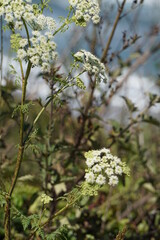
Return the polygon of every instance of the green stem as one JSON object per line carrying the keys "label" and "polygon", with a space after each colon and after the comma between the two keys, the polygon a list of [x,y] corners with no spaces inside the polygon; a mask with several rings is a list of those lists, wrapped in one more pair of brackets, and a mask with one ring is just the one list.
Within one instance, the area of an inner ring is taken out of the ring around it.
{"label": "green stem", "polygon": [[54,36],[64,28],[68,23],[66,22],[64,22],[61,27],[60,27],[53,33],[53,37]]}
{"label": "green stem", "polygon": [[[58,211],[50,218],[40,225],[38,226],[41,228],[49,224],[50,221],[54,219],[58,216],[62,214],[64,212],[70,207],[74,204],[80,199],[82,195],[80,194],[73,202],[69,203],[67,203],[65,207],[64,207]],[[36,230],[30,235],[29,240],[31,240],[33,236],[34,236],[38,229],[34,229]]]}
{"label": "green stem", "polygon": [[[21,60],[20,62],[19,60],[20,65],[22,80],[22,94],[21,101],[20,120],[20,137],[19,146],[16,164],[14,172],[8,194],[6,197],[5,216],[4,229],[5,227],[5,240],[9,240],[11,239],[10,220],[10,216],[11,200],[12,194],[14,190],[17,180],[21,165],[22,159],[23,159],[24,147],[23,141],[24,135],[24,119],[25,115],[23,111],[23,107],[25,103],[26,94],[26,90],[27,82],[31,69],[32,65],[30,61],[29,61],[26,72],[25,76],[24,77],[24,73]],[[29,38],[27,26],[26,27],[27,30],[26,30],[28,38]]]}
{"label": "green stem", "polygon": [[31,45],[29,33],[26,22],[25,21],[23,17],[22,20],[26,31],[28,42],[29,48]]}
{"label": "green stem", "polygon": [[0,28],[1,36],[1,63],[0,68],[1,66],[0,82],[0,100],[2,95],[2,88],[1,90],[2,86],[3,70],[3,18],[1,15],[1,30]]}
{"label": "green stem", "polygon": [[29,137],[29,136],[31,133],[34,127],[41,116],[47,107],[53,99],[55,95],[57,95],[67,88],[68,87],[70,87],[74,85],[75,84],[67,84],[67,85],[57,91],[57,92],[54,96],[49,99],[40,111],[33,122],[32,126],[30,128],[25,138],[23,143],[25,144],[27,141]]}

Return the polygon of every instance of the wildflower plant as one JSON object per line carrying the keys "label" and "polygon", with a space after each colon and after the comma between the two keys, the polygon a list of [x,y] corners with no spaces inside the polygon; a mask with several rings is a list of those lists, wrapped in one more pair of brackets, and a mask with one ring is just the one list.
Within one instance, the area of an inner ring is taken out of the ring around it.
{"label": "wildflower plant", "polygon": [[[6,29],[9,28],[12,32],[10,44],[16,53],[16,60],[20,65],[22,93],[21,104],[15,108],[14,114],[18,109],[20,116],[20,125],[20,133],[17,158],[15,169],[9,189],[6,193],[5,198],[5,221],[4,226],[5,236],[5,240],[11,240],[11,231],[10,227],[11,219],[12,201],[13,192],[14,192],[22,162],[24,157],[24,153],[29,146],[34,128],[41,115],[50,103],[53,111],[53,103],[58,102],[58,96],[67,88],[74,86],[78,87],[84,90],[85,86],[79,76],[86,71],[93,80],[106,83],[108,79],[106,67],[102,61],[91,53],[85,50],[81,50],[74,54],[74,63],[67,77],[63,79],[57,74],[58,68],[53,69],[53,65],[57,60],[58,54],[56,50],[56,44],[54,40],[55,35],[64,30],[65,27],[74,22],[81,26],[86,26],[91,19],[94,24],[98,24],[100,20],[100,8],[97,0],[69,0],[70,8],[69,14],[62,25],[58,29],[54,19],[44,15],[44,9],[47,5],[48,1],[41,1],[41,4],[32,4],[32,0],[0,0],[0,16],[4,18]],[[97,195],[100,187],[106,184],[113,186],[118,185],[119,177],[123,174],[128,174],[129,171],[125,164],[117,157],[112,155],[109,149],[104,148],[99,150],[92,150],[85,153],[87,167],[83,181],[74,189],[66,195],[67,204],[58,211],[51,215],[48,219],[44,216],[33,215],[26,217],[19,213],[25,231],[27,228],[31,239],[38,234],[42,239],[50,239],[49,235],[45,238],[44,227],[51,221],[58,216],[62,215],[69,207],[73,206],[83,197]],[[25,132],[25,122],[28,117],[30,103],[27,103],[26,94],[26,89],[31,70],[35,67],[39,67],[44,79],[49,82],[54,81],[50,85],[52,95],[48,99],[34,120],[32,124],[29,124],[29,128]],[[45,183],[46,191],[41,197],[41,201],[46,210],[46,205],[54,201],[54,198],[46,194],[48,189],[52,189],[52,185],[61,177],[54,178],[48,185],[49,173],[52,169],[52,165],[46,171]],[[76,76],[72,76],[72,71],[75,65],[78,69],[82,63],[82,71]],[[49,140],[46,148],[51,149],[49,154],[41,154],[44,156],[50,156],[51,152],[56,149],[56,145],[52,147]],[[24,70],[24,63],[27,63],[26,73]],[[12,66],[12,72],[17,73],[15,69]],[[37,158],[38,149],[34,153]],[[48,159],[45,167],[48,168]],[[74,14],[70,17],[71,11]],[[85,123],[85,117],[82,122]],[[42,152],[45,151],[43,147]],[[44,165],[40,163],[41,167]],[[87,107],[85,113],[87,113]],[[29,228],[31,224],[31,230]]]}

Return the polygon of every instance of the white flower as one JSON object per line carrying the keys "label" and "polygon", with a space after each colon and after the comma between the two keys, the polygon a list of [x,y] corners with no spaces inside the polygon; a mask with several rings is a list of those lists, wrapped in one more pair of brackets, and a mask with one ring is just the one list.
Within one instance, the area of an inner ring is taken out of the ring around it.
{"label": "white flower", "polygon": [[109,164],[105,162],[102,162],[100,163],[101,169],[105,169],[110,166],[109,165]]}
{"label": "white flower", "polygon": [[28,56],[32,57],[33,55],[37,54],[37,49],[35,48],[29,47],[27,52]]}
{"label": "white flower", "polygon": [[95,24],[99,23],[100,19],[101,18],[97,15],[96,15],[92,17],[92,20],[94,24]]}
{"label": "white flower", "polygon": [[98,185],[104,185],[106,182],[106,178],[101,174],[97,177],[96,182]]}
{"label": "white flower", "polygon": [[51,53],[52,59],[52,60],[56,60],[58,56],[57,52],[53,52]]}
{"label": "white flower", "polygon": [[42,45],[47,43],[47,38],[45,36],[41,35],[40,35],[38,39]]}
{"label": "white flower", "polygon": [[17,57],[22,60],[27,56],[27,54],[25,50],[23,49],[19,49],[17,52]]}
{"label": "white flower", "polygon": [[115,161],[111,161],[110,164],[112,168],[114,168],[118,165],[117,164]]}
{"label": "white flower", "polygon": [[44,72],[50,72],[51,66],[50,68],[50,64],[44,62],[43,64],[42,62],[41,71]]}
{"label": "white flower", "polygon": [[8,23],[13,21],[14,18],[12,14],[10,13],[9,13],[5,15],[5,21],[9,22]]}
{"label": "white flower", "polygon": [[93,166],[94,164],[94,158],[88,158],[86,161],[86,163],[89,168]]}
{"label": "white flower", "polygon": [[85,174],[85,178],[87,182],[93,184],[95,181],[95,177],[93,172],[89,172]]}
{"label": "white flower", "polygon": [[41,15],[38,15],[37,19],[37,23],[41,29],[42,30],[43,30],[46,24],[46,18],[43,14],[39,14]]}
{"label": "white flower", "polygon": [[35,18],[34,14],[29,12],[25,12],[23,16],[26,21],[31,22],[34,20],[35,20]]}
{"label": "white flower", "polygon": [[103,148],[100,150],[100,154],[101,153],[109,154],[110,152],[110,150],[105,148]]}
{"label": "white flower", "polygon": [[38,66],[40,58],[38,58],[40,57],[36,55],[32,57],[31,56],[30,60],[33,65]]}
{"label": "white flower", "polygon": [[120,164],[121,163],[121,159],[116,156],[114,156],[113,160],[118,164]]}
{"label": "white flower", "polygon": [[31,39],[30,37],[30,40],[32,43],[35,48],[38,43],[38,39],[36,37],[32,37]]}
{"label": "white flower", "polygon": [[49,47],[51,47],[52,50],[55,50],[56,48],[56,43],[52,41],[50,43],[49,41],[49,45],[48,43]]}
{"label": "white flower", "polygon": [[113,175],[113,169],[111,168],[106,168],[105,173],[109,176]]}
{"label": "white flower", "polygon": [[0,8],[0,15],[1,17],[4,13],[4,7],[2,5]]}
{"label": "white flower", "polygon": [[110,160],[113,159],[113,155],[109,153],[107,153],[106,156],[106,158]]}
{"label": "white flower", "polygon": [[85,14],[84,17],[84,19],[87,23],[90,19],[90,15],[89,14]]}
{"label": "white flower", "polygon": [[[103,63],[101,63],[99,59],[89,52],[85,51],[86,50],[82,50],[73,55],[74,56],[76,61],[79,61],[83,63],[83,67],[85,71],[88,71],[91,75],[95,75],[97,80],[99,81],[103,80],[105,83],[107,80],[107,76],[105,72],[105,67]],[[109,151],[108,152],[109,154]]]}
{"label": "white flower", "polygon": [[25,10],[29,12],[33,12],[33,6],[28,4],[25,6]]}
{"label": "white flower", "polygon": [[53,34],[51,32],[46,32],[45,35],[45,37],[46,35],[49,40],[53,38]]}
{"label": "white flower", "polygon": [[109,178],[109,183],[108,184],[112,186],[114,186],[118,184],[118,177],[113,175]]}
{"label": "white flower", "polygon": [[95,163],[101,162],[101,158],[98,156],[96,157],[95,155],[94,159]]}
{"label": "white flower", "polygon": [[15,23],[15,27],[14,25],[15,29],[21,30],[23,25],[24,24],[20,21],[16,21]]}
{"label": "white flower", "polygon": [[75,7],[77,5],[78,1],[79,0],[69,0],[69,4],[73,7]]}
{"label": "white flower", "polygon": [[83,15],[83,13],[79,10],[77,10],[75,16],[77,19],[81,19]]}
{"label": "white flower", "polygon": [[54,19],[50,17],[46,17],[46,20],[48,28],[50,31],[54,31],[56,27],[56,23]]}
{"label": "white flower", "polygon": [[116,166],[115,169],[115,173],[119,175],[121,175],[123,171],[121,167],[120,166]]}
{"label": "white flower", "polygon": [[14,17],[19,20],[21,19],[22,13],[18,11],[14,11]]}
{"label": "white flower", "polygon": [[84,22],[86,23],[90,21],[90,19],[92,19],[94,23],[98,23],[100,19],[98,15],[99,15],[100,10],[98,1],[96,0],[80,0],[82,1],[76,0],[69,0],[70,5],[73,7],[75,7],[75,17],[78,21],[79,20],[83,18]]}
{"label": "white flower", "polygon": [[51,57],[49,53],[50,52],[46,52],[42,54],[41,59],[45,62],[49,62]]}
{"label": "white flower", "polygon": [[26,39],[21,39],[19,43],[20,47],[24,48],[28,43],[28,40]]}
{"label": "white flower", "polygon": [[8,5],[5,9],[6,14],[7,13],[11,13],[12,11],[12,10],[11,6]]}
{"label": "white flower", "polygon": [[92,169],[94,173],[95,172],[96,173],[101,172],[102,169],[101,169],[100,165],[96,164],[97,165],[94,165]]}
{"label": "white flower", "polygon": [[83,65],[85,70],[89,72],[92,70],[92,67],[90,63],[84,63],[84,65]]}
{"label": "white flower", "polygon": [[41,35],[39,31],[32,31],[32,35],[37,36],[35,37],[39,37]]}

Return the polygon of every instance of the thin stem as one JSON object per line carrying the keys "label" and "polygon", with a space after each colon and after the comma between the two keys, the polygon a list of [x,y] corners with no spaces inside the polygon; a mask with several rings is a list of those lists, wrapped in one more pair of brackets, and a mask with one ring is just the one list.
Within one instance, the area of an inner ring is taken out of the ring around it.
{"label": "thin stem", "polygon": [[53,37],[54,36],[64,28],[67,24],[68,23],[64,22],[61,27],[60,27],[53,33]]}
{"label": "thin stem", "polygon": [[31,133],[34,127],[41,116],[42,114],[53,99],[55,95],[57,95],[67,88],[68,87],[70,87],[74,85],[75,84],[67,84],[67,85],[57,91],[58,92],[54,94],[54,96],[49,99],[40,111],[33,122],[33,123],[28,132],[24,140],[23,144],[25,144],[27,141],[29,137],[29,136]]}
{"label": "thin stem", "polygon": [[126,0],[123,0],[122,4],[119,8],[119,10],[114,23],[112,30],[107,43],[105,48],[103,52],[103,54],[101,60],[103,62],[105,62],[105,59],[106,57],[111,43],[116,29],[120,18],[122,12],[125,4],[126,2]]}
{"label": "thin stem", "polygon": [[30,38],[28,29],[25,21],[23,17],[22,19],[25,29],[27,36],[29,47],[31,46]]}
{"label": "thin stem", "polygon": [[[67,205],[61,209],[54,214],[53,215],[52,217],[47,220],[43,223],[39,225],[40,229],[42,227],[45,227],[50,221],[54,219],[58,216],[62,214],[64,212],[70,207],[74,204],[80,199],[82,195],[80,194],[73,202],[65,204]],[[33,233],[30,235],[29,240],[31,240],[33,236],[34,236],[38,229],[35,229]]]}
{"label": "thin stem", "polygon": [[[82,139],[84,135],[85,125],[88,118],[88,112],[92,104],[92,101],[94,96],[94,92],[96,85],[96,79],[95,79],[92,85],[92,86],[88,102],[87,101],[86,107],[82,116],[82,122],[81,126],[79,130],[78,136],[75,143],[74,150],[71,152],[70,157],[71,158],[73,158],[77,149],[78,149],[81,143]],[[105,59],[108,53],[109,48],[111,43],[116,29],[122,12],[125,4],[126,2],[126,0],[124,0],[120,8],[119,9],[118,13],[115,20],[114,24],[105,49],[101,58],[101,62],[105,62]]]}
{"label": "thin stem", "polygon": [[1,90],[2,85],[3,71],[3,18],[1,15],[1,30],[0,28],[1,34],[1,68],[0,83],[0,98],[1,100],[2,91],[1,93],[2,89]]}
{"label": "thin stem", "polygon": [[[19,146],[16,164],[9,191],[7,196],[6,197],[5,216],[5,221],[4,225],[5,231],[5,240],[9,240],[11,239],[10,223],[10,216],[11,200],[12,194],[14,190],[17,180],[21,165],[22,159],[23,159],[24,147],[23,141],[24,135],[24,119],[25,115],[23,111],[23,107],[25,103],[26,94],[26,90],[27,82],[31,69],[32,65],[30,61],[29,61],[26,72],[25,76],[24,77],[24,73],[21,60],[20,62],[19,60],[20,65],[22,81],[22,94],[21,101],[20,120],[20,135]],[[28,39],[29,37],[29,35],[28,30],[26,24],[25,26],[27,35]],[[23,23],[25,24],[25,22]]]}

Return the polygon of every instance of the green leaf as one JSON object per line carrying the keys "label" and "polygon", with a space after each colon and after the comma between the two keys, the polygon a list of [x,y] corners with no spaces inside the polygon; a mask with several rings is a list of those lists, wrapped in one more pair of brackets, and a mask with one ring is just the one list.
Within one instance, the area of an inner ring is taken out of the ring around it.
{"label": "green leaf", "polygon": [[0,192],[0,207],[3,207],[4,206],[6,202],[5,197],[3,193],[4,192]]}
{"label": "green leaf", "polygon": [[147,182],[148,183],[144,183],[143,186],[144,188],[153,193],[157,192],[156,191],[156,190],[151,183]]}
{"label": "green leaf", "polygon": [[127,106],[130,112],[134,112],[138,110],[137,108],[132,101],[128,98],[124,96],[121,97],[124,99]]}
{"label": "green leaf", "polygon": [[149,93],[150,104],[153,105],[157,103],[160,103],[160,96],[159,96],[156,94]]}
{"label": "green leaf", "polygon": [[156,119],[151,116],[144,116],[143,120],[141,121],[144,122],[149,123],[156,126],[160,127],[160,122]]}
{"label": "green leaf", "polygon": [[31,223],[31,219],[28,217],[24,217],[24,215],[21,221],[24,229],[25,230],[26,230],[30,224]]}

